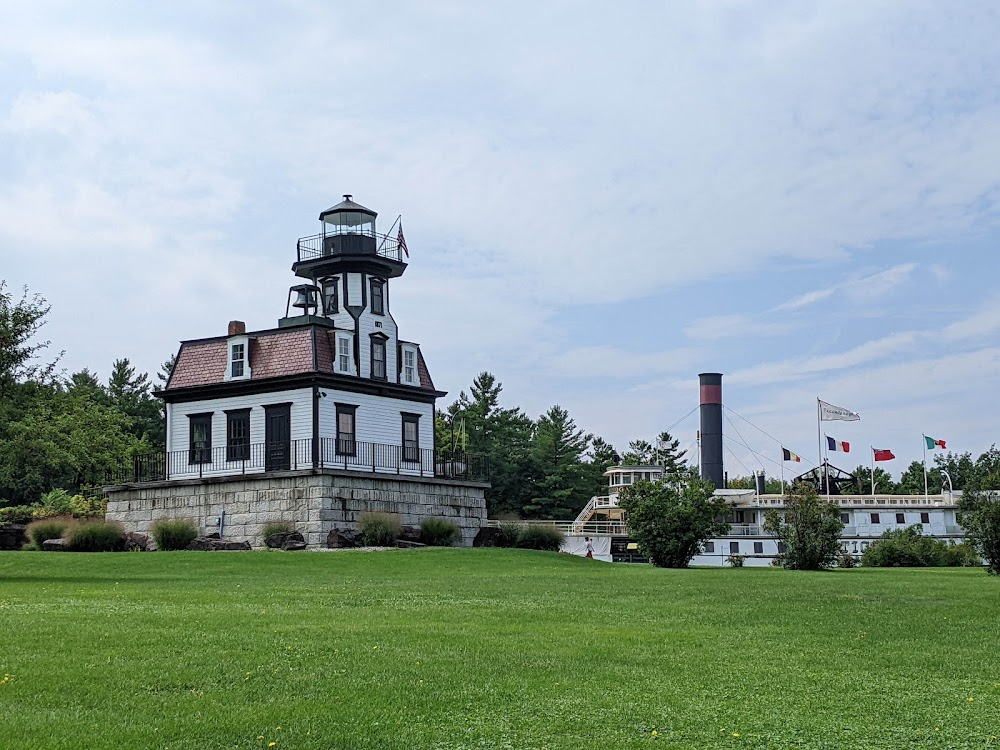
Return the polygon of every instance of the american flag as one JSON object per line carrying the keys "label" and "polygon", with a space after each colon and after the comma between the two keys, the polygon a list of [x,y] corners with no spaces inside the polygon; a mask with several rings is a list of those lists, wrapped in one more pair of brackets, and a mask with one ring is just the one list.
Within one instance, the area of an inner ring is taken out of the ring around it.
{"label": "american flag", "polygon": [[405,254],[408,259],[409,257],[408,249],[407,247],[403,232],[402,222],[400,221],[397,237],[398,246],[400,247]]}

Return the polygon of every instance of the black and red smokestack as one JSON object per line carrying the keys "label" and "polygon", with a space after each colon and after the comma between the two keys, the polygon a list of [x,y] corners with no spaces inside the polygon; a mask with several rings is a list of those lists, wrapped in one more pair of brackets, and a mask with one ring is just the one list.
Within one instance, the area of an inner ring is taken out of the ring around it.
{"label": "black and red smokestack", "polygon": [[701,463],[700,470],[702,479],[711,480],[717,489],[724,488],[723,450],[722,435],[722,373],[717,373],[699,373],[700,386]]}

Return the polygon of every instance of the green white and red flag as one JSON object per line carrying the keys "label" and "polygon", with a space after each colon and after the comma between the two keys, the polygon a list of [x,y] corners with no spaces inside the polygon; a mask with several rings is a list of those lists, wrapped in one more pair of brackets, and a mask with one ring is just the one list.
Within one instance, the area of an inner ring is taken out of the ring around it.
{"label": "green white and red flag", "polygon": [[928,450],[942,449],[946,449],[946,440],[938,440],[924,434],[925,443]]}

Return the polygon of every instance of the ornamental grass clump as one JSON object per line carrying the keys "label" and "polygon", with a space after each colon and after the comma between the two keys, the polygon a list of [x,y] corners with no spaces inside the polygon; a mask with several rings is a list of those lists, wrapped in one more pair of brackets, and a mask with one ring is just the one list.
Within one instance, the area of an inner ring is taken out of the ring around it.
{"label": "ornamental grass clump", "polygon": [[194,522],[188,519],[160,519],[151,526],[151,533],[159,551],[166,551],[185,550],[198,535],[198,531]]}
{"label": "ornamental grass clump", "polygon": [[66,548],[71,551],[84,552],[106,552],[123,551],[125,547],[125,535],[123,527],[119,523],[112,521],[94,520],[71,524],[65,531],[63,536],[66,541]]}
{"label": "ornamental grass clump", "polygon": [[32,522],[27,527],[25,533],[29,540],[30,549],[41,550],[44,542],[51,539],[60,539],[70,523],[69,519],[61,518],[51,518]]}
{"label": "ornamental grass clump", "polygon": [[460,534],[460,530],[457,525],[447,520],[438,518],[424,518],[420,524],[420,542],[430,546],[450,546],[456,541]]}
{"label": "ornamental grass clump", "polygon": [[361,515],[359,524],[362,535],[362,541],[365,546],[391,546],[402,532],[402,525],[397,515],[383,512],[370,512]]}
{"label": "ornamental grass clump", "polygon": [[529,549],[558,552],[565,539],[564,533],[559,529],[553,526],[530,524],[520,528],[517,538],[516,547],[524,549]]}
{"label": "ornamental grass clump", "polygon": [[494,541],[494,545],[498,547],[509,548],[516,547],[518,538],[520,531],[520,524],[516,519],[506,518],[502,518],[497,528],[497,532]]}

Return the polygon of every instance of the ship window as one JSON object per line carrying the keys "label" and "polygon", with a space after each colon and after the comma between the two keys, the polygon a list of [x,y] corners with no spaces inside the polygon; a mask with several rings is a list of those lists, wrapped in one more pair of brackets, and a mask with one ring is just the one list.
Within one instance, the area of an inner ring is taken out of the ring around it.
{"label": "ship window", "polygon": [[930,520],[929,517],[929,513],[925,512],[921,512],[920,515],[920,522],[923,524],[929,524]]}
{"label": "ship window", "polygon": [[715,552],[714,542],[709,541],[704,543],[704,552],[710,554]]}
{"label": "ship window", "polygon": [[896,516],[896,523],[899,524],[904,524],[905,522],[905,517],[904,513],[897,513]]}
{"label": "ship window", "polygon": [[842,513],[841,512],[840,517],[841,522],[845,525],[849,523],[849,514],[847,513]]}
{"label": "ship window", "polygon": [[730,542],[730,553],[734,554],[738,554],[740,550],[739,549],[739,542]]}
{"label": "ship window", "polygon": [[879,524],[880,522],[880,518],[879,513],[871,513],[870,516],[870,520],[872,524]]}
{"label": "ship window", "polygon": [[763,543],[761,542],[754,542],[754,553],[757,554],[762,554],[763,552]]}

